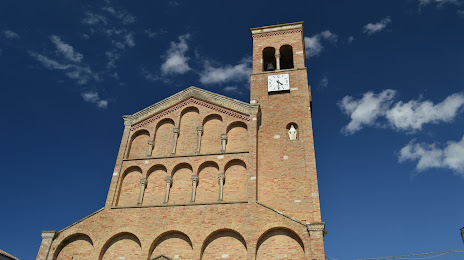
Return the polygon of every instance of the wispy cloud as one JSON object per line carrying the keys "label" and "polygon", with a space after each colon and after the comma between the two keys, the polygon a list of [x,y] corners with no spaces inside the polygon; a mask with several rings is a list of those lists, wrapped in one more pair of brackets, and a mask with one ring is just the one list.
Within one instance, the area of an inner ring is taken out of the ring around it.
{"label": "wispy cloud", "polygon": [[66,59],[72,62],[76,62],[79,63],[83,59],[83,55],[80,53],[75,51],[73,47],[72,46],[68,44],[63,42],[58,36],[54,35],[50,36],[50,38],[53,43],[54,43],[56,47],[58,52],[62,54]]}
{"label": "wispy cloud", "polygon": [[62,71],[69,78],[75,81],[79,85],[83,85],[87,84],[90,80],[99,81],[100,79],[98,73],[93,72],[87,64],[81,64],[84,57],[81,53],[77,52],[74,47],[69,44],[62,41],[61,38],[55,35],[50,35],[50,41],[55,45],[55,50],[53,53],[45,54],[30,50],[28,51],[29,55],[35,59],[40,63],[46,68],[50,70],[55,70]]}
{"label": "wispy cloud", "polygon": [[20,38],[19,34],[16,33],[16,32],[9,30],[4,30],[3,33],[5,37],[6,38],[10,40],[18,39]]}
{"label": "wispy cloud", "polygon": [[431,5],[433,4],[437,6],[437,7],[441,7],[445,5],[451,5],[460,6],[463,4],[462,1],[458,0],[418,0],[418,5],[421,7]]}
{"label": "wispy cloud", "polygon": [[320,83],[318,85],[320,89],[324,89],[328,87],[329,81],[327,75],[324,75],[319,82]]}
{"label": "wispy cloud", "polygon": [[306,53],[307,58],[308,57],[313,57],[317,56],[322,52],[324,48],[323,46],[323,42],[327,42],[334,43],[338,40],[338,36],[328,30],[327,30],[320,33],[314,35],[310,37],[304,37]]}
{"label": "wispy cloud", "polygon": [[430,144],[422,143],[417,143],[413,140],[401,149],[398,156],[399,162],[412,161],[417,161],[416,169],[420,172],[433,168],[446,168],[454,171],[464,177],[464,137],[459,141],[448,141],[446,145],[441,146],[435,143]]}
{"label": "wispy cloud", "polygon": [[117,68],[117,64],[125,50],[136,46],[135,32],[130,27],[137,22],[137,18],[133,15],[123,8],[115,6],[115,4],[106,0],[104,6],[90,7],[85,13],[81,21],[88,28],[87,32],[83,34],[85,39],[91,39],[96,33],[99,37],[103,36],[109,42],[109,47],[104,52],[107,59],[107,66],[108,74],[114,75],[114,71],[111,71]]}
{"label": "wispy cloud", "polygon": [[188,51],[189,47],[187,42],[190,37],[190,34],[185,34],[178,37],[178,41],[176,42],[174,41],[170,43],[170,47],[167,51],[165,55],[163,56],[165,60],[161,66],[161,73],[165,75],[180,74],[184,74],[191,70],[191,69],[188,63],[189,59],[186,55],[187,50]]}
{"label": "wispy cloud", "polygon": [[384,18],[380,21],[376,23],[368,23],[368,24],[364,26],[364,28],[363,32],[369,35],[379,32],[383,30],[392,22],[390,18],[391,17],[387,17],[385,18]]}
{"label": "wispy cloud", "polygon": [[[361,99],[355,99],[350,96],[345,96],[338,104],[341,110],[351,118],[350,122],[343,128],[342,132],[346,134],[352,134],[359,131],[366,126],[387,126],[398,131],[414,132],[422,129],[425,124],[436,124],[442,122],[450,122],[456,117],[458,113],[464,105],[464,93],[456,93],[449,96],[441,102],[436,104],[428,100],[424,101],[420,100],[412,100],[405,103],[400,101],[393,105],[393,100],[396,94],[396,91],[388,89],[376,94],[370,91],[365,93]],[[379,122],[383,119],[385,123]]]}
{"label": "wispy cloud", "polygon": [[88,91],[90,92],[85,92],[81,93],[82,98],[87,102],[94,104],[99,108],[100,108],[104,109],[108,107],[108,101],[100,98],[98,93],[96,92]]}
{"label": "wispy cloud", "polygon": [[234,65],[216,66],[212,66],[210,61],[205,62],[203,70],[200,73],[200,82],[203,84],[222,84],[231,82],[244,81],[248,81],[250,74],[252,70],[251,66],[252,62],[251,58],[245,58],[238,64]]}
{"label": "wispy cloud", "polygon": [[163,34],[167,33],[167,31],[163,29],[157,30],[159,31],[154,31],[150,28],[149,28],[145,30],[144,31],[144,32],[148,37],[153,39]]}

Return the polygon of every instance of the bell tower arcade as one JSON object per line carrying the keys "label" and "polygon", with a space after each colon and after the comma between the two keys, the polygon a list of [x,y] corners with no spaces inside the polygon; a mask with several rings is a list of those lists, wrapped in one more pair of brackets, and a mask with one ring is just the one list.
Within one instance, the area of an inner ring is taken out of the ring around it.
{"label": "bell tower arcade", "polygon": [[257,197],[258,201],[304,223],[321,223],[320,207],[311,116],[311,93],[308,85],[307,72],[305,65],[305,53],[303,27],[303,22],[284,24],[255,28],[251,29],[253,41],[253,70],[251,76],[251,104],[258,103],[261,109],[258,134],[258,158]]}

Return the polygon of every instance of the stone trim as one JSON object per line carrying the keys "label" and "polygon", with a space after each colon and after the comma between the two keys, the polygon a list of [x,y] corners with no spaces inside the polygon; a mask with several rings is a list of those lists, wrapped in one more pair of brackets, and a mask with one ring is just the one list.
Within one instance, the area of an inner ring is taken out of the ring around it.
{"label": "stone trim", "polygon": [[147,157],[141,158],[135,158],[127,159],[123,159],[124,162],[129,161],[147,160],[166,159],[178,158],[185,157],[207,156],[221,155],[225,155],[244,154],[249,153],[249,151],[242,151],[238,152],[216,153],[201,154],[181,155],[168,156],[158,157],[153,157],[145,158]]}
{"label": "stone trim", "polygon": [[310,231],[323,231],[325,227],[325,223],[323,222],[319,222],[321,223],[309,223],[306,225],[309,232]]}
{"label": "stone trim", "polygon": [[55,231],[42,231],[42,234],[41,235],[43,239],[48,238],[52,238],[52,240],[55,236],[57,232]]}
{"label": "stone trim", "polygon": [[91,214],[68,226],[59,231],[60,233],[69,228],[85,220],[102,211],[106,208],[104,207],[100,209],[93,213],[91,213]]}
{"label": "stone trim", "polygon": [[170,204],[165,204],[147,205],[143,205],[123,206],[117,206],[111,207],[112,210],[116,209],[120,209],[139,208],[144,208],[163,207],[183,206],[196,206],[213,205],[232,204],[244,204],[249,202],[247,201],[234,201],[230,202],[216,201],[217,202],[199,203],[194,203],[188,202],[190,203]]}
{"label": "stone trim", "polygon": [[299,22],[298,22],[282,24],[253,28],[250,29],[252,34],[258,34],[272,32],[283,31],[287,31],[293,29],[303,29],[303,22],[301,21]]}
{"label": "stone trim", "polygon": [[198,88],[192,86],[144,109],[131,115],[123,116],[126,125],[131,125],[133,130],[145,125],[161,117],[186,105],[193,103],[193,104],[202,105],[215,110],[238,117],[244,120],[249,120],[249,115],[257,113],[259,106],[257,105],[253,105],[231,98],[208,91]]}
{"label": "stone trim", "polygon": [[262,206],[270,210],[275,212],[276,213],[293,221],[301,225],[306,226],[308,226],[302,222],[295,219],[281,212],[266,205],[260,202],[256,201],[255,201],[257,204]]}

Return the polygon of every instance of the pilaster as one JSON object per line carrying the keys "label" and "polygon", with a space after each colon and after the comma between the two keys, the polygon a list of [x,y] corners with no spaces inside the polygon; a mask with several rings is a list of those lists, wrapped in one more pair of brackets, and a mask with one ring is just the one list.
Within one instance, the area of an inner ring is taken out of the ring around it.
{"label": "pilaster", "polygon": [[53,240],[56,234],[56,231],[42,231],[42,240],[38,254],[36,259],[39,260],[45,260],[48,258]]}

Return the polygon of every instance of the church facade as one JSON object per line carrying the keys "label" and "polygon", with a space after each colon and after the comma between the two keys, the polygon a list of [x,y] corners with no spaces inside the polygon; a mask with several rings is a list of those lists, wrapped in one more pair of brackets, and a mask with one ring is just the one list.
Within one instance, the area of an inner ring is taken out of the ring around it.
{"label": "church facade", "polygon": [[250,29],[253,40],[253,68],[250,81],[250,102],[247,103],[194,87],[189,88],[129,116],[124,116],[124,130],[106,202],[105,207],[60,231],[43,231],[41,245],[36,259],[42,260],[87,259],[136,260],[161,259],[325,259],[323,240],[324,224],[321,219],[311,116],[311,96],[305,64],[303,22],[298,22]]}

